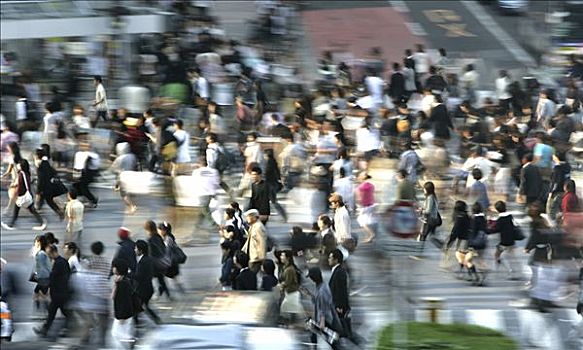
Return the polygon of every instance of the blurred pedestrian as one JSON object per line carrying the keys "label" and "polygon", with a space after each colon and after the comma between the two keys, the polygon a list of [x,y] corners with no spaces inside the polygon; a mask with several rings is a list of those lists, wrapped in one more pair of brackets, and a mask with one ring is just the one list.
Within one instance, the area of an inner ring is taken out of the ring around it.
{"label": "blurred pedestrian", "polygon": [[221,262],[221,274],[219,278],[219,282],[221,285],[223,291],[234,289],[235,285],[235,276],[236,268],[234,262],[234,256],[236,251],[233,242],[228,240],[224,240],[220,245],[222,253]]}
{"label": "blurred pedestrian", "polygon": [[50,164],[47,156],[42,149],[37,149],[35,152],[35,164],[37,168],[37,187],[36,196],[39,210],[44,200],[49,206],[58,216],[60,220],[64,219],[65,215],[62,209],[55,203],[54,198],[63,194],[66,193],[66,187],[61,182],[55,169]]}
{"label": "blurred pedestrian", "polygon": [[114,316],[111,333],[117,349],[129,349],[133,348],[135,341],[133,327],[133,318],[137,311],[134,306],[132,294],[133,290],[132,282],[128,276],[128,262],[124,259],[114,259],[112,263],[114,276],[114,287],[112,293]]}
{"label": "blurred pedestrian", "polygon": [[[511,213],[507,212],[506,203],[502,201],[497,201],[494,206],[498,214],[498,218],[490,227],[490,234],[500,234],[500,240],[496,247],[496,251],[494,257],[497,270],[500,265],[505,266],[508,270],[510,279],[513,277],[514,269],[514,254],[516,231],[520,229],[515,226]],[[509,256],[503,260],[502,254]]]}
{"label": "blurred pedestrian", "polygon": [[487,243],[487,221],[483,212],[483,208],[479,202],[475,202],[472,206],[471,228],[468,239],[468,251],[464,257],[464,263],[467,269],[469,275],[469,279],[475,286],[483,286],[486,276],[486,269],[484,261],[484,254]]}
{"label": "blurred pedestrian", "polygon": [[67,222],[65,232],[66,233],[65,242],[75,242],[80,243],[81,235],[83,230],[84,206],[77,198],[77,192],[74,188],[70,188],[67,195],[68,201],[65,207],[65,215]]}
{"label": "blurred pedestrian", "polygon": [[446,247],[447,249],[451,249],[455,245],[455,253],[456,259],[459,265],[459,270],[456,277],[463,278],[464,258],[468,248],[468,239],[471,228],[470,219],[467,212],[467,203],[459,200],[455,202],[453,210],[453,221],[454,223]]}
{"label": "blurred pedestrian", "polygon": [[93,82],[96,89],[95,92],[95,98],[92,104],[96,111],[96,115],[94,121],[93,119],[91,127],[95,128],[100,120],[101,119],[107,122],[108,118],[107,116],[108,110],[108,103],[105,89],[102,81],[102,77],[98,75],[93,77]]}
{"label": "blurred pedestrian", "polygon": [[46,252],[48,244],[46,237],[43,234],[35,237],[32,253],[34,260],[34,268],[29,279],[29,281],[36,284],[33,294],[33,299],[36,312],[41,312],[41,303],[44,310],[48,310],[49,301],[48,297],[48,293],[50,281],[50,275],[52,267],[50,259]]}
{"label": "blurred pedestrian", "polygon": [[170,260],[166,253],[166,247],[163,239],[159,233],[154,221],[149,220],[144,223],[144,228],[146,232],[147,241],[149,245],[149,251],[153,261],[154,269],[154,276],[158,281],[158,296],[162,296],[165,292],[170,300],[171,297],[168,288],[165,282],[165,276],[166,272],[170,266]]}
{"label": "blurred pedestrian", "polygon": [[[114,256],[114,259],[125,260],[127,264],[128,268],[130,272],[135,271],[136,260],[135,251],[135,243],[130,237],[130,230],[125,227],[119,227],[117,234],[119,239],[118,243],[119,247]],[[155,224],[154,229],[155,231]]]}
{"label": "blurred pedestrian", "polygon": [[96,335],[97,339],[96,345],[101,348],[106,347],[106,337],[109,324],[109,319],[111,287],[109,281],[109,277],[111,269],[111,263],[103,256],[104,246],[102,242],[96,241],[91,244],[91,254],[87,258],[87,268],[85,273],[91,277],[88,283],[88,287],[86,292],[91,301],[91,307],[87,308],[84,317],[87,326],[80,336],[81,344],[88,344],[91,338],[91,333],[94,327],[98,330]]}
{"label": "blurred pedestrian", "polygon": [[279,282],[275,274],[275,264],[273,260],[269,259],[265,259],[263,262],[261,267],[262,277],[260,288],[261,291],[265,291],[272,292],[273,288],[277,286]]}
{"label": "blurred pedestrian", "polygon": [[251,170],[251,176],[253,182],[251,186],[251,196],[247,209],[256,209],[259,213],[261,222],[265,225],[269,219],[270,213],[270,191],[269,186],[266,181],[262,179],[262,175],[263,171],[260,167],[256,167]]}
{"label": "blurred pedestrian", "polygon": [[6,230],[15,230],[14,226],[18,218],[21,207],[27,208],[31,214],[35,217],[39,224],[31,229],[41,231],[45,229],[47,225],[46,220],[42,218],[35,208],[34,205],[34,198],[32,194],[30,170],[29,164],[27,160],[21,159],[17,166],[18,173],[17,188],[17,196],[14,209],[10,223],[8,224],[1,222],[1,226]]}
{"label": "blurred pedestrian", "polygon": [[90,151],[90,145],[86,142],[81,142],[79,145],[79,151],[75,153],[74,162],[74,177],[76,180],[73,187],[77,190],[77,194],[86,197],[90,202],[89,206],[93,208],[97,207],[98,200],[89,189],[90,184],[94,181],[99,172],[100,158],[97,153]]}
{"label": "blurred pedestrian", "polygon": [[278,286],[283,295],[283,299],[280,306],[280,317],[285,318],[285,323],[289,325],[298,320],[297,315],[303,314],[304,310],[301,301],[301,297],[299,291],[299,287],[301,284],[301,275],[300,271],[294,262],[293,254],[290,250],[285,250],[280,253],[280,259],[284,266],[282,274]]}
{"label": "blurred pedestrian", "polygon": [[343,200],[342,196],[337,193],[332,193],[329,198],[329,202],[331,207],[334,211],[334,217],[333,221],[335,233],[336,240],[338,244],[342,244],[344,242],[348,239],[352,239],[351,228],[351,222],[350,215]]}
{"label": "blurred pedestrian", "polygon": [[277,197],[277,193],[281,191],[283,187],[280,170],[274,155],[273,149],[267,149],[264,151],[265,157],[265,181],[267,184],[269,192],[269,200],[274,206],[278,213],[281,215],[284,222],[287,222],[287,214],[284,208],[278,202]]}
{"label": "blurred pedestrian", "polygon": [[[136,270],[132,277],[135,289],[140,298],[142,308],[156,324],[160,323],[160,319],[156,313],[149,307],[149,302],[154,292],[152,280],[154,276],[154,265],[152,260],[149,255],[149,247],[147,242],[143,240],[137,240],[135,247],[135,252],[137,261]],[[139,312],[134,317],[137,329],[139,326]]]}
{"label": "blurred pedestrian", "polygon": [[358,179],[360,183],[355,189],[357,201],[359,206],[359,212],[357,220],[360,226],[365,232],[366,236],[362,243],[367,243],[372,242],[375,237],[376,233],[375,234],[377,222],[375,215],[376,205],[374,195],[375,187],[369,180],[372,178],[364,171],[359,174]]}
{"label": "blurred pedestrian", "polygon": [[183,264],[177,259],[181,258],[177,255],[180,249],[172,232],[172,227],[170,223],[164,221],[158,224],[158,233],[163,239],[166,250],[166,258],[171,263],[165,273],[165,276],[173,280],[181,294],[185,294],[185,290],[180,280],[179,273],[180,275],[180,264]]}
{"label": "blurred pedestrian", "polygon": [[250,270],[249,265],[249,256],[242,251],[238,251],[235,255],[234,264],[240,269],[235,279],[235,283],[233,289],[242,291],[249,290],[257,290],[257,280],[256,273]]}

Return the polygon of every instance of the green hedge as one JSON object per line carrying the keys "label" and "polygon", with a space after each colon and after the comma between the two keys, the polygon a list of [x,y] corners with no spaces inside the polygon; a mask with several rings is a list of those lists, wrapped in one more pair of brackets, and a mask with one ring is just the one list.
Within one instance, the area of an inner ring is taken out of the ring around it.
{"label": "green hedge", "polygon": [[407,327],[407,341],[406,346],[396,346],[393,341],[394,328],[395,324],[385,327],[380,333],[376,349],[381,350],[397,349],[402,350],[438,350],[442,349],[455,350],[517,350],[518,346],[514,341],[501,333],[490,329],[474,325],[458,324],[439,324],[411,322],[398,325]]}

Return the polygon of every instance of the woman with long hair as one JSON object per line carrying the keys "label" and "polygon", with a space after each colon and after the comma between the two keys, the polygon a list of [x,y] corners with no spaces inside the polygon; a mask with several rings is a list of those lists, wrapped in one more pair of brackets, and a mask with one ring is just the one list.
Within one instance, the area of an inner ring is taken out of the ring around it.
{"label": "woman with long hair", "polygon": [[[30,167],[28,161],[24,159],[21,159],[17,166],[18,174],[17,196],[11,221],[8,225],[2,221],[1,226],[7,230],[14,230],[14,224],[15,224],[19,214],[21,206],[25,206],[35,217],[39,224],[31,229],[41,231],[46,228],[46,220],[43,219],[37,211],[34,206],[30,176]],[[30,195],[30,201],[22,202],[19,207],[18,201],[18,197],[24,196],[28,192]]]}
{"label": "woman with long hair", "polygon": [[43,235],[35,236],[34,245],[31,252],[34,259],[34,268],[31,274],[30,281],[36,284],[33,294],[33,300],[37,312],[41,312],[41,302],[43,305],[45,310],[48,309],[49,300],[48,302],[49,279],[52,267],[52,263],[45,250],[48,245],[47,238]]}
{"label": "woman with long hair", "polygon": [[459,266],[459,272],[458,277],[461,277],[461,275],[465,266],[463,262],[468,251],[468,238],[471,227],[470,219],[467,212],[467,204],[463,201],[457,200],[454,205],[453,220],[454,224],[447,244],[447,249],[451,248],[456,243],[456,251],[455,255]]}
{"label": "woman with long hair", "polygon": [[2,160],[7,162],[8,166],[6,170],[2,175],[2,178],[9,176],[11,176],[11,181],[9,185],[8,192],[8,196],[9,200],[7,205],[4,210],[4,214],[7,215],[10,209],[15,203],[17,197],[18,177],[18,173],[17,166],[22,158],[20,152],[20,148],[17,142],[10,142],[7,146],[7,156]]}
{"label": "woman with long hair", "polygon": [[170,299],[169,292],[165,282],[165,274],[170,265],[166,253],[166,247],[163,238],[158,234],[158,230],[155,221],[149,220],[144,223],[144,228],[146,232],[147,241],[149,245],[149,252],[154,264],[154,277],[157,278],[159,286],[158,291],[160,297],[165,292]]}
{"label": "woman with long hair", "polygon": [[280,279],[279,287],[283,295],[283,300],[281,304],[280,311],[281,316],[289,323],[293,323],[298,314],[303,314],[304,310],[302,306],[299,289],[301,284],[300,278],[301,274],[295,264],[292,251],[288,250],[280,251],[280,259],[283,264],[283,272]]}
{"label": "woman with long hair", "polygon": [[175,240],[175,237],[172,232],[172,227],[169,222],[164,221],[158,225],[158,233],[162,238],[164,240],[164,244],[166,248],[166,259],[170,262],[170,266],[166,271],[165,276],[173,280],[177,287],[180,292],[184,294],[185,291],[178,277],[180,272],[179,267],[179,263],[175,259],[174,253],[178,246]]}

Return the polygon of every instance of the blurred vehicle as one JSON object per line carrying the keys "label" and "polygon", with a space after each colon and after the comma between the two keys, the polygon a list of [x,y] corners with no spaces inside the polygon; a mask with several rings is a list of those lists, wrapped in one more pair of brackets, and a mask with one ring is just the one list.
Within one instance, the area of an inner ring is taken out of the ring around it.
{"label": "blurred vehicle", "polygon": [[149,334],[138,347],[144,349],[221,349],[244,350],[265,350],[278,349],[285,350],[298,349],[293,332],[286,329],[276,328],[278,316],[277,301],[272,293],[258,292],[214,292],[194,293],[186,295],[184,301],[178,306],[160,315],[163,320],[168,322]]}
{"label": "blurred vehicle", "polygon": [[525,15],[528,10],[528,0],[498,0],[497,3],[498,10],[504,14],[512,14]]}

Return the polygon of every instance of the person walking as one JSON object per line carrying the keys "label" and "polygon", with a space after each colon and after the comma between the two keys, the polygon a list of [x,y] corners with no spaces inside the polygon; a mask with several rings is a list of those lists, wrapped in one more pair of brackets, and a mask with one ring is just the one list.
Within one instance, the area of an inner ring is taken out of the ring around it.
{"label": "person walking", "polygon": [[70,266],[66,259],[59,255],[58,248],[52,244],[46,247],[46,254],[54,261],[50,275],[49,287],[51,300],[48,311],[48,316],[42,327],[38,328],[33,328],[33,331],[40,336],[46,336],[51,327],[56,315],[57,311],[60,310],[66,318],[66,321],[64,329],[68,330],[70,319],[70,313],[67,305],[70,297],[69,284],[69,280],[71,273]]}
{"label": "person walking", "polygon": [[65,231],[66,235],[65,239],[65,243],[70,242],[76,242],[80,244],[81,235],[83,230],[84,206],[77,198],[77,191],[73,188],[69,189],[67,197],[68,201],[65,207],[65,216],[67,220],[67,223]]}
{"label": "person walking", "polygon": [[468,251],[464,258],[464,264],[467,269],[469,275],[469,279],[475,286],[482,286],[486,277],[485,265],[483,262],[483,258],[487,243],[487,221],[481,205],[479,202],[475,202],[472,206],[471,228],[468,240]]}
{"label": "person walking", "polygon": [[37,187],[36,194],[39,211],[43,201],[46,201],[50,208],[58,215],[60,220],[64,220],[65,215],[62,209],[55,203],[54,198],[63,194],[66,193],[66,187],[62,184],[57,176],[57,171],[50,165],[48,158],[41,147],[35,151],[35,164],[37,168]]}
{"label": "person walking", "polygon": [[351,222],[350,215],[341,195],[334,193],[329,196],[329,202],[331,207],[334,211],[334,216],[333,220],[336,240],[338,244],[343,244],[347,239],[352,239],[351,228]]}
{"label": "person walking", "polygon": [[174,123],[175,130],[173,134],[177,141],[177,148],[176,163],[178,164],[187,163],[191,163],[191,158],[189,153],[190,141],[190,135],[183,128],[185,123],[181,119],[177,119]]}
{"label": "person walking", "polygon": [[543,180],[538,166],[533,163],[533,154],[529,153],[523,157],[522,162],[523,165],[520,172],[520,176],[519,197],[517,201],[519,203],[531,204],[540,199],[541,191],[543,188]]}
{"label": "person walking", "polygon": [[299,269],[294,263],[293,252],[289,250],[280,251],[280,259],[283,264],[283,272],[278,287],[283,295],[283,299],[280,306],[280,316],[285,319],[288,324],[293,324],[297,319],[297,315],[303,314],[304,312],[299,291],[299,287],[301,283]]}
{"label": "person walking", "polygon": [[93,80],[95,88],[96,88],[95,93],[95,98],[92,104],[96,111],[96,115],[94,119],[91,124],[92,129],[96,127],[100,119],[107,121],[108,105],[106,93],[105,89],[102,82],[102,76],[96,75]]}
{"label": "person walking", "polygon": [[206,220],[211,228],[215,228],[217,225],[212,216],[209,206],[210,202],[216,195],[220,185],[220,173],[214,168],[209,165],[208,159],[203,159],[199,160],[200,167],[193,170],[192,175],[194,181],[199,187],[195,189],[195,193],[198,195],[200,212],[198,216],[198,220],[197,227],[202,228],[203,226],[203,220]]}
{"label": "person walking", "polygon": [[34,260],[34,267],[29,280],[30,281],[36,284],[33,294],[33,301],[37,312],[41,312],[41,303],[48,309],[48,295],[50,280],[50,274],[52,268],[50,258],[46,253],[46,249],[48,245],[45,235],[40,235],[35,237],[32,253]]}
{"label": "person walking", "polygon": [[[328,284],[324,283],[321,271],[319,267],[311,267],[308,272],[307,277],[315,283],[316,287],[316,292],[312,296],[314,307],[314,313],[313,320],[321,332],[326,328],[327,328],[339,334],[343,334],[343,329],[335,306],[330,288]],[[312,332],[311,339],[311,343],[317,346],[317,335]],[[334,350],[339,348],[336,342],[332,342],[331,346]]]}
{"label": "person walking", "polygon": [[439,205],[437,197],[435,193],[435,187],[433,182],[427,182],[423,185],[423,189],[425,197],[421,211],[421,219],[423,223],[422,226],[421,233],[419,237],[419,241],[426,241],[429,236],[435,234],[436,229],[440,226],[442,221],[441,216],[439,212]]}
{"label": "person walking", "polygon": [[456,243],[456,251],[455,255],[459,266],[458,276],[460,279],[463,275],[464,264],[464,260],[468,247],[468,238],[471,227],[470,226],[470,219],[467,212],[467,206],[466,202],[458,200],[454,205],[453,220],[454,224],[451,231],[449,239],[446,246],[448,250]]}
{"label": "person walking", "polygon": [[265,155],[265,182],[267,183],[269,191],[269,200],[274,206],[277,211],[282,217],[284,222],[287,222],[287,214],[284,208],[278,203],[277,198],[277,193],[283,189],[283,185],[281,179],[281,175],[279,167],[275,158],[273,149],[266,149],[264,153]]}
{"label": "person walking", "polygon": [[170,264],[166,271],[165,276],[173,280],[181,294],[184,294],[185,292],[184,288],[181,282],[179,277],[180,271],[179,265],[184,262],[180,262],[176,259],[178,259],[177,253],[180,249],[172,232],[172,227],[168,222],[164,221],[158,225],[158,233],[163,239],[166,250],[166,258]]}
{"label": "person walking", "polygon": [[149,245],[149,251],[153,261],[154,269],[154,277],[157,278],[159,286],[158,289],[158,296],[162,296],[165,292],[170,300],[171,297],[168,288],[165,282],[165,276],[166,272],[170,266],[170,262],[166,254],[166,247],[163,239],[158,232],[157,226],[153,220],[149,220],[144,223],[144,228],[146,232],[147,241]]}
{"label": "person walking", "polygon": [[[502,201],[499,201],[495,203],[494,207],[498,213],[498,218],[491,226],[490,224],[489,234],[500,234],[500,240],[496,247],[496,251],[494,255],[495,262],[497,270],[500,265],[505,266],[508,270],[510,279],[512,278],[514,271],[513,267],[514,259],[514,250],[516,234],[515,233],[518,229],[515,225],[512,215],[506,211],[506,203]],[[508,258],[503,260],[502,254],[508,255]]]}
{"label": "person walking", "polygon": [[74,183],[74,187],[79,195],[86,197],[91,203],[88,205],[93,208],[97,208],[98,199],[92,193],[89,188],[89,186],[95,179],[98,174],[100,161],[99,155],[97,153],[90,151],[90,145],[86,142],[79,143],[79,151],[75,153],[74,164],[75,176],[78,180]]}
{"label": "person walking", "polygon": [[[15,204],[16,200],[18,196],[18,181],[19,177],[18,166],[22,157],[20,152],[20,148],[18,143],[13,141],[8,143],[6,147],[6,153],[2,155],[2,162],[6,162],[8,165],[6,171],[2,175],[2,179],[10,175],[11,179],[8,189],[8,203],[6,207],[3,211],[3,215],[8,215],[9,211]],[[2,133],[2,139],[4,139],[4,130]]]}
{"label": "person walking", "polygon": [[[154,268],[153,261],[149,256],[149,247],[147,242],[143,240],[137,240],[135,247],[135,251],[137,263],[136,266],[136,270],[132,277],[135,289],[140,298],[142,308],[157,325],[161,322],[158,316],[149,306],[149,302],[154,292],[152,281],[154,274]],[[134,319],[137,329],[139,326],[139,313],[135,314]]]}
{"label": "person walking", "polygon": [[349,299],[349,277],[347,272],[343,265],[344,257],[342,251],[338,249],[336,249],[330,253],[328,259],[329,266],[331,267],[332,271],[329,282],[329,286],[335,308],[343,328],[345,336],[353,340],[353,337],[350,316],[351,309]]}
{"label": "person walking", "polygon": [[365,232],[366,236],[362,243],[370,243],[375,237],[375,233],[377,222],[375,215],[376,204],[375,202],[374,195],[375,187],[369,180],[372,178],[364,171],[359,174],[357,179],[360,183],[355,190],[356,194],[355,194],[359,207],[359,212],[357,220],[360,226]]}
{"label": "person walking", "polygon": [[251,197],[248,205],[248,209],[256,209],[259,213],[261,222],[265,225],[268,222],[270,214],[270,191],[269,186],[266,181],[262,179],[262,171],[260,167],[256,167],[251,170],[251,176],[253,182],[251,186]]}
{"label": "person walking", "polygon": [[18,173],[17,188],[17,197],[15,202],[15,206],[10,223],[8,224],[1,222],[1,226],[6,230],[15,230],[14,226],[18,218],[20,210],[23,207],[28,209],[30,213],[34,215],[39,224],[31,229],[41,231],[45,230],[47,225],[46,220],[42,218],[35,208],[32,194],[30,174],[30,167],[28,161],[25,159],[21,159],[17,166]]}
{"label": "person walking", "polygon": [[243,213],[249,225],[247,240],[241,250],[246,253],[249,259],[249,268],[253,273],[257,273],[260,269],[261,265],[267,254],[267,235],[266,228],[260,220],[259,212],[255,209],[251,209]]}
{"label": "person walking", "polygon": [[114,278],[114,287],[112,293],[114,316],[111,333],[117,348],[125,349],[126,348],[132,348],[135,342],[133,329],[133,318],[137,311],[134,306],[132,295],[133,288],[131,280],[128,276],[128,262],[124,259],[114,259],[112,263]]}
{"label": "person walking", "polygon": [[92,243],[90,248],[92,254],[87,257],[86,267],[87,265],[86,273],[92,277],[89,281],[87,292],[94,303],[94,307],[85,317],[88,326],[80,337],[82,344],[88,344],[91,337],[91,331],[93,327],[98,328],[97,339],[97,346],[101,348],[105,348],[107,342],[106,337],[109,324],[109,320],[111,287],[109,281],[109,277],[111,270],[111,263],[102,255],[104,251],[104,243],[97,241]]}
{"label": "person walking", "polygon": [[135,243],[130,237],[130,230],[125,227],[119,227],[117,234],[119,239],[118,243],[119,247],[114,256],[114,259],[121,259],[126,261],[128,268],[130,272],[135,271],[136,260],[135,251]]}

